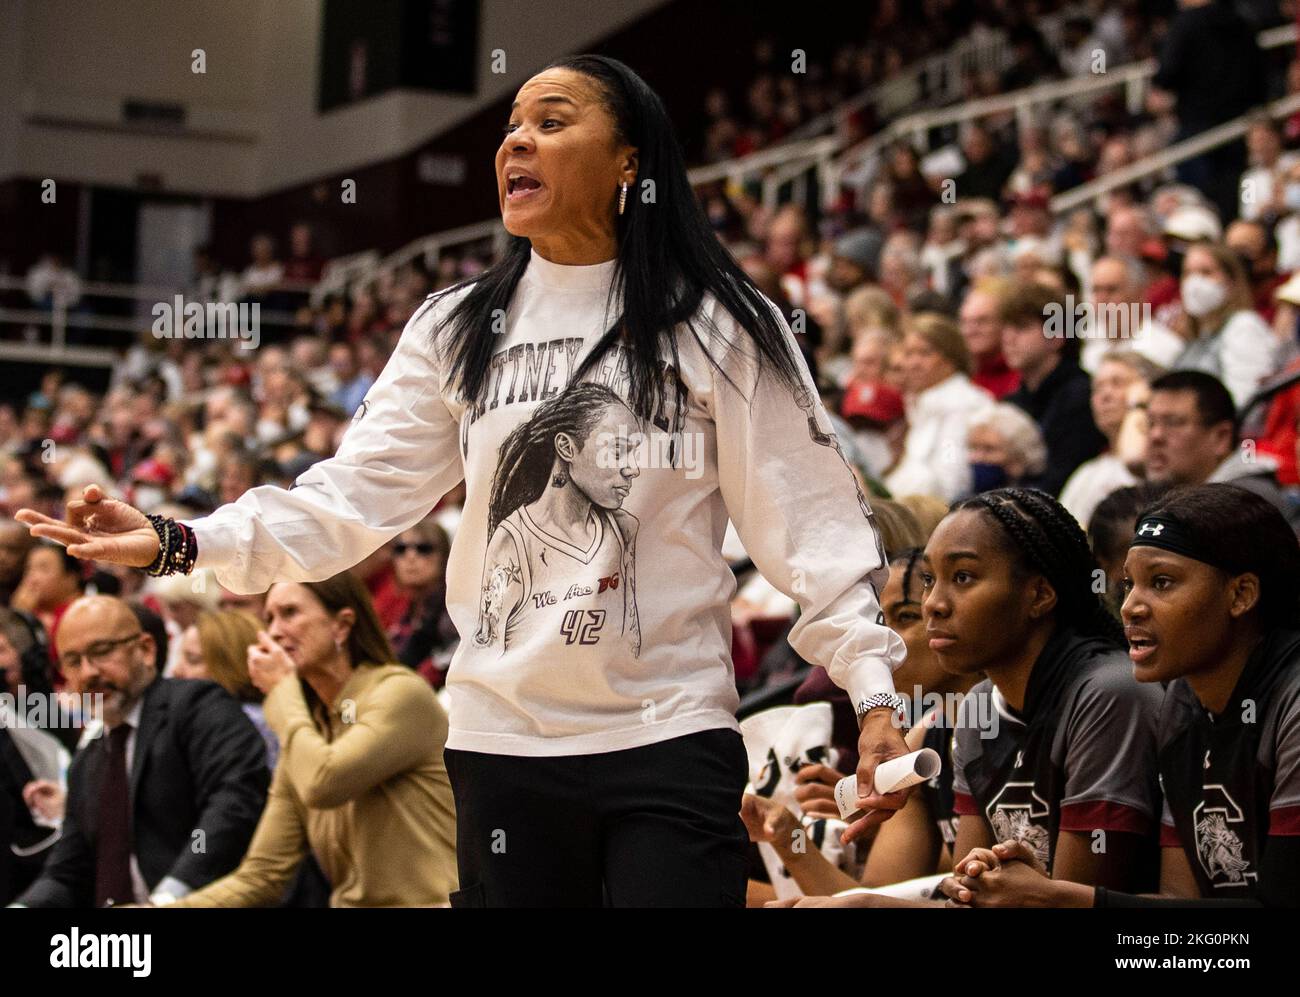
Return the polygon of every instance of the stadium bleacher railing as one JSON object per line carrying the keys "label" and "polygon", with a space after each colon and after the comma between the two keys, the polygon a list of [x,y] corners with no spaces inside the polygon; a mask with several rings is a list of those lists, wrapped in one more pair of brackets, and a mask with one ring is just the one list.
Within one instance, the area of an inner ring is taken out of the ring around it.
{"label": "stadium bleacher railing", "polygon": [[[873,88],[803,126],[781,143],[738,158],[695,168],[688,174],[694,188],[719,182],[755,187],[763,204],[770,207],[792,200],[808,204],[810,192],[828,207],[851,176],[860,190],[870,183],[885,150],[898,139],[909,139],[923,155],[930,150],[930,137],[937,131],[998,114],[1013,113],[1021,128],[1042,120],[1045,110],[1070,101],[1087,100],[1108,89],[1124,88],[1127,108],[1140,111],[1157,64],[1152,60],[1132,63],[1089,76],[1038,84],[1004,94],[899,116],[870,137],[850,145],[842,124],[850,114],[868,105],[886,107],[900,91],[919,88],[931,101],[960,100],[962,82],[972,69],[1004,68],[1010,52],[1005,36],[994,30],[907,68],[902,75]],[[126,334],[149,326],[142,318],[100,316],[63,308],[57,301],[52,311],[0,308],[0,326],[49,327],[49,342],[0,340],[0,359],[53,362],[87,366],[111,366],[118,361],[118,350],[66,344],[67,327]],[[322,279],[309,290],[313,304],[421,257],[432,271],[444,251],[488,244],[500,251],[508,237],[498,218],[426,235],[385,256],[371,250],[329,262]],[[1095,201],[1113,189],[1168,170],[1180,162],[1242,137],[1254,112],[1207,131],[1051,199],[1050,208],[1057,215]],[[84,283],[82,297],[129,298],[143,303],[165,300],[184,290],[103,283]],[[1259,33],[1258,42],[1265,50],[1296,44],[1297,25],[1288,24]],[[1268,104],[1268,113],[1276,118],[1300,110],[1300,95],[1290,95]],[[271,327],[292,325],[292,315],[262,312],[262,322]],[[0,275],[0,291],[24,289],[24,281]]]}

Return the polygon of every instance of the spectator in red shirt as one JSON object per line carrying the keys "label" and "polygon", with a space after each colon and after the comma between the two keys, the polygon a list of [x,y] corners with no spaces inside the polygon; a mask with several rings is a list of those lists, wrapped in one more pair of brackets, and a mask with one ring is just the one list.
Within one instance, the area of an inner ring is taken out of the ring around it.
{"label": "spectator in red shirt", "polygon": [[297,223],[290,229],[290,257],[284,264],[283,271],[285,281],[295,283],[315,283],[320,279],[325,260],[314,252],[312,244],[312,232],[310,226],[304,223]]}
{"label": "spectator in red shirt", "polygon": [[1002,352],[1002,323],[1000,315],[1000,303],[1007,290],[1003,282],[996,279],[986,279],[975,284],[967,293],[959,313],[961,333],[977,367],[971,379],[974,384],[987,390],[1000,400],[1014,391],[1020,386],[1020,373],[1008,367]]}
{"label": "spectator in red shirt", "polygon": [[37,617],[50,637],[48,650],[56,673],[56,685],[62,685],[62,676],[58,668],[57,642],[55,637],[60,619],[69,606],[80,596],[84,587],[81,561],[66,552],[65,548],[55,543],[39,542],[28,553],[22,579],[10,600],[10,608],[27,612]]}

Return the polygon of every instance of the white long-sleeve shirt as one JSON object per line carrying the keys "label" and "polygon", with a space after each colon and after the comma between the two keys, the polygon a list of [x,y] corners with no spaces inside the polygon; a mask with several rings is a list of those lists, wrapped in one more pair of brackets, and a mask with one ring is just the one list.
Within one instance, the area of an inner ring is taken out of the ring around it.
{"label": "white long-sleeve shirt", "polygon": [[897,466],[884,478],[886,486],[894,496],[916,494],[936,496],[950,502],[970,491],[971,483],[967,446],[968,426],[975,416],[993,405],[995,400],[988,391],[972,383],[964,373],[954,373],[944,380],[908,399],[906,410],[908,423],[903,452]]}
{"label": "white long-sleeve shirt", "polygon": [[[262,485],[196,522],[198,561],[235,593],[264,592],[273,582],[320,580],[348,568],[421,518],[464,476],[467,499],[448,562],[448,609],[462,638],[448,673],[451,748],[532,756],[593,753],[629,748],[736,723],[729,606],[736,580],[719,552],[729,515],[758,569],[802,609],[789,641],[803,657],[824,667],[855,698],[893,690],[891,673],[905,654],[903,643],[883,622],[877,593],[887,577],[882,543],[801,360],[806,390],[794,396],[769,373],[757,379],[750,340],[712,296],[701,306],[721,330],[721,339],[695,323],[744,395],[719,375],[688,328],[677,329],[680,370],[644,425],[623,405],[628,369],[617,347],[577,386],[569,377],[608,325],[604,304],[615,261],[591,266],[554,265],[534,252],[505,318],[491,362],[486,399],[478,412],[458,399],[430,342],[430,330],[464,291],[443,295],[411,320],[333,457],[309,468],[289,490]],[[495,529],[488,535],[495,477],[515,473],[499,490]],[[507,437],[525,441],[502,466]]]}

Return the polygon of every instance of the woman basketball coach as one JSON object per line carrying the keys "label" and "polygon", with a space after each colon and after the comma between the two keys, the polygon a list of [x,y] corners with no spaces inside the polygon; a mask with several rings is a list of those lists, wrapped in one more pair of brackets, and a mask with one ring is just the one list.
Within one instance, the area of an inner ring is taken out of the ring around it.
{"label": "woman basketball coach", "polygon": [[850,693],[861,717],[860,804],[875,811],[849,829],[854,838],[904,804],[906,795],[870,792],[877,763],[905,752],[891,676],[904,644],[882,621],[877,591],[888,571],[869,507],[837,444],[788,326],[716,240],[690,187],[669,117],[659,97],[628,66],[601,56],[576,56],[553,63],[519,89],[494,164],[509,249],[491,270],[433,296],[410,321],[335,455],[304,472],[289,490],[264,485],[192,523],[149,517],[91,487],[68,507],[66,524],[24,509],[18,518],[78,556],[143,567],[155,575],[211,567],[222,584],[240,594],[264,591],[275,581],[319,581],[351,566],[420,519],[464,477],[466,511],[449,560],[448,608],[462,638],[448,675],[451,726],[446,755],[457,807],[460,886],[453,905],[744,905],[747,836],[738,813],[747,776],[731,668],[729,602],[735,582],[719,550],[729,516],[760,571],[801,607],[789,642]]}

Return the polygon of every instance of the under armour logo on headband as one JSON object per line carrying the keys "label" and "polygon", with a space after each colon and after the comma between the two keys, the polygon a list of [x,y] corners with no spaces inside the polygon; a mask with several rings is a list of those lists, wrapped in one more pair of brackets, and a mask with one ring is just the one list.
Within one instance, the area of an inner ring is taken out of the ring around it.
{"label": "under armour logo on headband", "polygon": [[1160,536],[1165,528],[1165,524],[1145,523],[1138,530],[1138,536]]}

